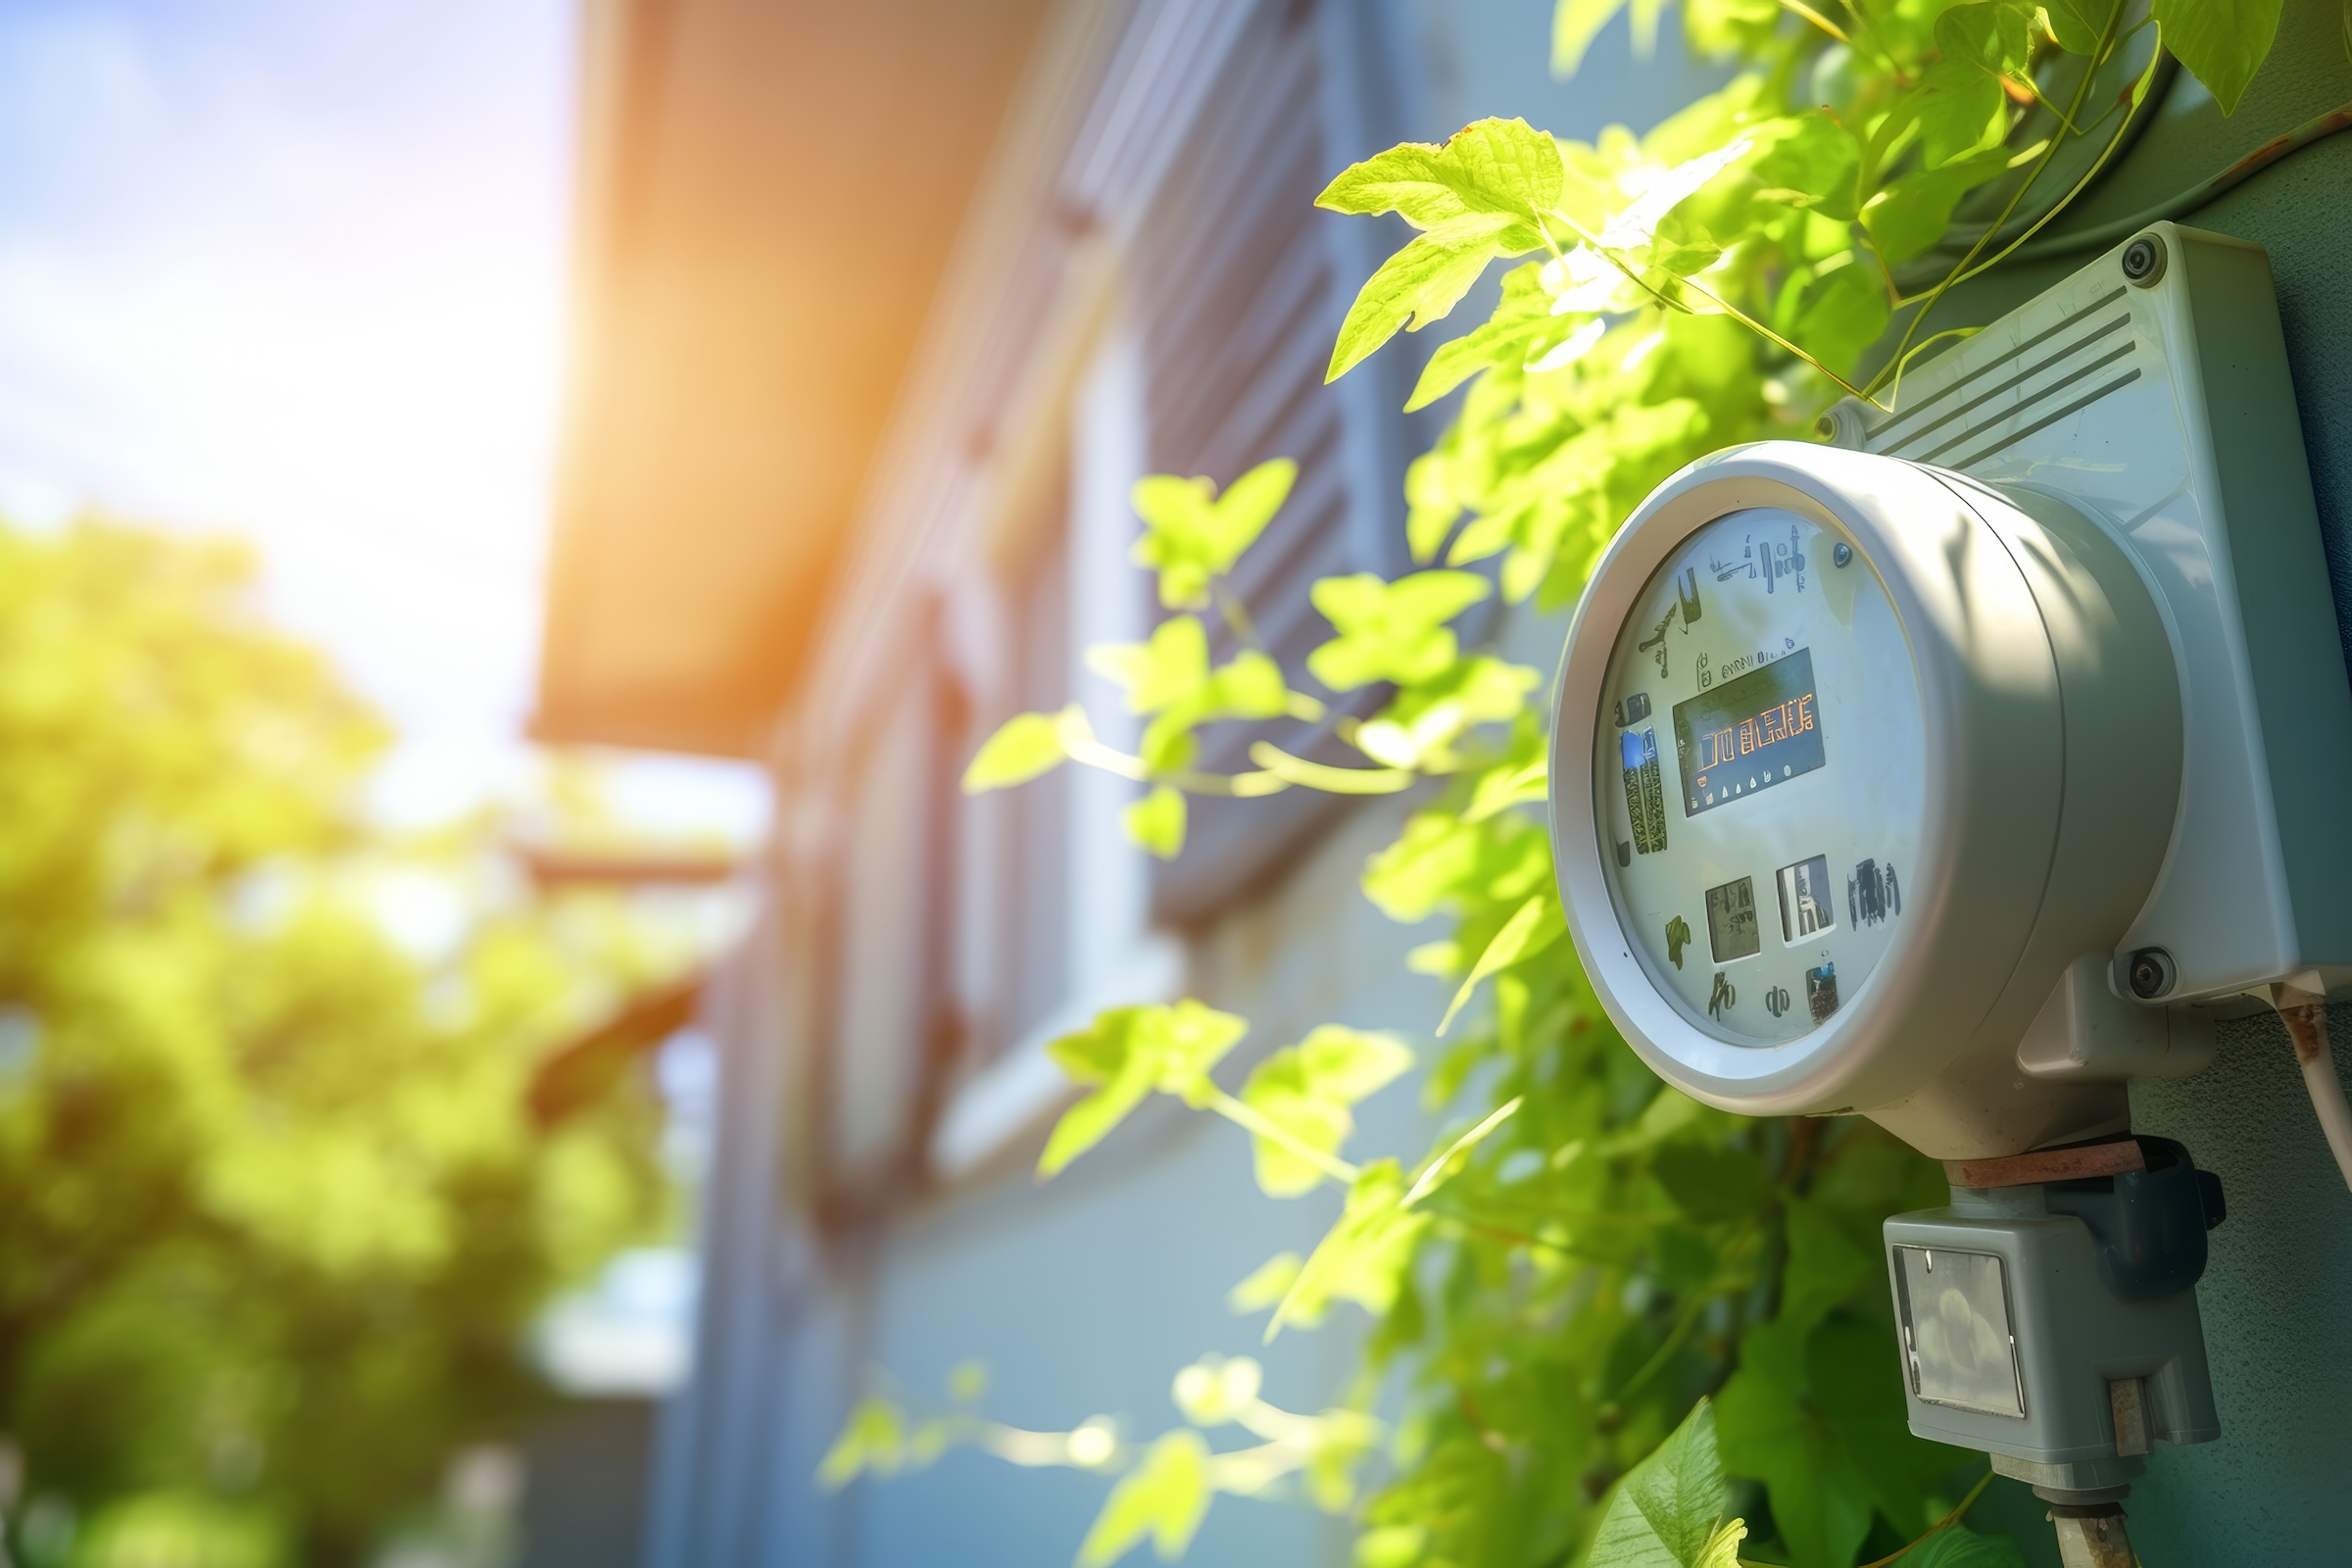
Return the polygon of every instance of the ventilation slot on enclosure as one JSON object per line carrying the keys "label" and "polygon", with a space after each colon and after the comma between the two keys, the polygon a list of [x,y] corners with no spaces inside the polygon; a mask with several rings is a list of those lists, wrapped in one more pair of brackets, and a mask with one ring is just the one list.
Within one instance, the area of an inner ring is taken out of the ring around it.
{"label": "ventilation slot on enclosure", "polygon": [[1868,430],[1865,441],[1871,450],[1963,471],[2018,441],[2074,415],[2139,378],[2140,370],[2131,363],[2136,346],[2128,306],[2119,304],[2126,292],[2119,286],[2024,341],[2007,354],[1984,363]]}

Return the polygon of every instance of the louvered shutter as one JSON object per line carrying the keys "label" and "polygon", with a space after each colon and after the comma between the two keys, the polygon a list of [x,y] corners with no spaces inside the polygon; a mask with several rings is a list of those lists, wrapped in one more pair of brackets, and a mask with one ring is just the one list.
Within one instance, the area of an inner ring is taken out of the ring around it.
{"label": "louvered shutter", "polygon": [[[1207,475],[1222,486],[1265,458],[1291,457],[1300,464],[1299,481],[1283,513],[1246,560],[1234,580],[1263,645],[1302,688],[1324,695],[1304,673],[1305,655],[1331,632],[1307,598],[1315,579],[1363,569],[1393,574],[1403,567],[1401,475],[1421,423],[1401,416],[1400,355],[1329,387],[1322,381],[1337,327],[1382,238],[1366,222],[1316,211],[1312,200],[1337,168],[1378,144],[1376,124],[1356,107],[1378,96],[1366,71],[1370,10],[1346,0],[1257,5],[1210,77],[1189,134],[1168,163],[1132,244],[1133,306],[1147,368],[1149,461],[1153,471]],[[1255,802],[1196,798],[1186,853],[1154,873],[1153,918],[1180,925],[1200,922],[1271,878],[1310,844],[1344,803],[1330,796],[1297,790]],[[1363,762],[1331,737],[1331,721],[1221,725],[1204,732],[1200,766],[1223,773],[1249,768],[1248,746],[1260,738],[1322,761]],[[1334,712],[1367,712],[1385,694],[1371,690],[1334,698]],[[1240,644],[1233,631],[1211,616],[1215,657],[1229,659]]]}

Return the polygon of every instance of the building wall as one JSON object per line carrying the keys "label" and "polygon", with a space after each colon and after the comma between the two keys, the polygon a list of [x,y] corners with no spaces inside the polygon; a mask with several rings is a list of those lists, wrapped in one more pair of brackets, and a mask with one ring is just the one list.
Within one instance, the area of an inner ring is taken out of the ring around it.
{"label": "building wall", "polygon": [[[1154,1105],[1051,1185],[1028,1180],[1037,1130],[982,1138],[945,1190],[881,1206],[867,1222],[822,1232],[811,1219],[803,1150],[823,1110],[806,1064],[825,1040],[815,935],[789,914],[810,862],[787,844],[777,862],[776,914],[724,988],[725,1111],[706,1235],[708,1280],[695,1388],[666,1413],[648,1562],[662,1568],[1063,1561],[1102,1500],[1105,1481],[1066,1472],[1025,1472],[964,1452],[922,1472],[823,1495],[810,1477],[861,1380],[878,1367],[907,1391],[934,1396],[955,1364],[975,1357],[992,1367],[991,1412],[1022,1426],[1061,1429],[1101,1412],[1147,1439],[1174,1423],[1168,1376],[1204,1351],[1263,1354],[1275,1402],[1310,1408],[1333,1396],[1350,1366],[1360,1313],[1259,1351],[1255,1324],[1226,1312],[1223,1292],[1276,1250],[1310,1246],[1334,1212],[1335,1194],[1277,1203],[1255,1193],[1243,1135],[1219,1121]],[[2155,1564],[2338,1561],[2332,1482],[2351,1453],[2337,1413],[2352,1353],[2352,1201],[2328,1162],[2280,1031],[2252,1019],[2230,1027],[2217,1065],[2194,1081],[2145,1087],[2134,1100],[2143,1130],[2180,1138],[2228,1182],[2230,1207],[2202,1295],[2226,1437],[2205,1448],[2160,1452],[2131,1506],[2140,1549]],[[1354,890],[1360,863],[1395,831],[1399,804],[1352,808],[1280,879],[1173,950],[1175,969],[1089,959],[1098,973],[1186,989],[1255,1023],[1241,1060],[1332,1020],[1424,1036],[1444,1000],[1399,960],[1424,934],[1389,926]],[[1646,124],[1708,84],[1682,62],[1634,63],[1620,24],[1574,86],[1544,76],[1540,0],[1400,0],[1377,9],[1413,66],[1381,111],[1400,130],[1430,137],[1481,113],[1517,114],[1568,135],[1613,121]],[[2352,331],[2341,254],[2352,162],[2350,135],[2302,153],[2187,220],[2264,241],[2274,254],[2339,606],[2352,605]],[[2095,200],[2126,214],[2352,94],[2336,12],[2292,0],[2278,60],[2226,122],[2184,87]],[[1220,1564],[1344,1563],[1349,1530],[1301,1506],[1220,1498],[1193,1558]],[[966,548],[984,506],[938,504],[922,515],[876,501],[868,569]],[[828,841],[859,799],[793,804],[824,783],[830,753],[811,741],[782,762],[787,839]],[[1370,1104],[1357,1148],[1412,1149],[1423,1131],[1413,1089],[1403,1084]],[[866,624],[829,634],[843,679],[879,677],[909,644]],[[1984,320],[2079,263],[2077,258],[1962,295],[1953,310]],[[1985,1506],[2040,1561],[2051,1550],[2037,1505],[2005,1483]],[[1062,378],[1081,387],[1117,340],[1113,304]],[[1547,665],[1562,627],[1526,621],[1505,628],[1516,656]],[[1084,422],[1066,401],[1037,428],[1067,432]],[[1073,808],[1101,823],[1118,801],[1107,795]],[[2346,856],[2352,837],[2308,852]]]}

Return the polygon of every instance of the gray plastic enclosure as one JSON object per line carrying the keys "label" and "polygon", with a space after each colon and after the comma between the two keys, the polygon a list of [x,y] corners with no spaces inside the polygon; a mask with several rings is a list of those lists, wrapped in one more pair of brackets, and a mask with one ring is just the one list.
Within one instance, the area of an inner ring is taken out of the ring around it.
{"label": "gray plastic enclosure", "polygon": [[1993,1454],[2001,1472],[2043,1486],[2083,1489],[2127,1484],[2137,1474],[2146,1446],[2117,1432],[2115,1384],[2130,1385],[2144,1402],[2145,1438],[2183,1446],[2213,1440],[2220,1430],[2193,1287],[2153,1301],[2121,1301],[2099,1273],[2097,1241],[2082,1219],[2040,1211],[2039,1187],[1985,1194],[1957,1191],[1955,1206],[1895,1216],[1884,1228],[1902,1355],[1909,1425],[1917,1436]]}

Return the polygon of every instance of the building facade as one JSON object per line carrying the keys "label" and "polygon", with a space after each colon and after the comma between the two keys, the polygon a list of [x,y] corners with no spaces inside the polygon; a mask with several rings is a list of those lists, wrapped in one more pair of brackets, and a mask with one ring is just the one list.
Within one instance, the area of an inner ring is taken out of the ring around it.
{"label": "building facade", "polygon": [[[1445,999],[1401,961],[1413,941],[1363,903],[1354,879],[1403,808],[1294,795],[1198,806],[1187,853],[1163,866],[1124,843],[1117,821],[1135,787],[1079,769],[978,800],[956,787],[970,753],[1009,713],[1076,703],[1114,744],[1135,725],[1081,651],[1148,635],[1156,609],[1133,565],[1129,485],[1151,471],[1233,477],[1268,456],[1299,461],[1299,485],[1240,583],[1266,643],[1293,668],[1323,634],[1305,588],[1330,573],[1402,568],[1402,469],[1437,428],[1398,413],[1418,364],[1401,344],[1332,388],[1321,374],[1344,307],[1397,235],[1310,206],[1331,172],[1383,146],[1500,113],[1572,136],[1658,120],[1712,79],[1669,51],[1639,61],[1619,24],[1569,86],[1544,74],[1548,4],[1495,0],[1068,0],[826,8],[728,0],[619,0],[592,14],[580,398],[573,411],[541,717],[550,737],[757,756],[773,773],[778,807],[759,926],[711,987],[707,1023],[723,1045],[721,1114],[701,1237],[705,1273],[693,1383],[663,1413],[656,1444],[648,1568],[1057,1562],[1073,1550],[1107,1483],[956,1452],[922,1473],[825,1493],[814,1470],[867,1378],[935,1396],[958,1362],[989,1365],[991,1412],[1025,1428],[1065,1428],[1103,1412],[1145,1438],[1175,1422],[1167,1378],[1201,1352],[1261,1353],[1224,1293],[1276,1250],[1312,1246],[1336,1200],[1259,1198],[1238,1130],[1153,1106],[1049,1186],[1028,1175],[1068,1089],[1042,1048],[1103,1005],[1194,995],[1253,1020],[1245,1059],[1332,1021],[1426,1036]],[[2142,1096],[2143,1130],[2183,1138],[2230,1186],[2204,1299],[2227,1439],[2160,1456],[2132,1526],[2151,1561],[2289,1561],[2332,1539],[2325,1481],[2350,1455],[2328,1393],[2351,1352],[2352,1219],[2275,1025],[2233,1024],[2212,1072]],[[2335,238],[2352,230],[2352,138],[2318,142],[2185,219],[2273,247],[2341,612],[2352,600],[2352,323]],[[2296,0],[2273,64],[2228,120],[2181,74],[2156,122],[2083,204],[2082,225],[2127,217],[2352,95],[2335,21]],[[1302,1506],[1225,1499],[1193,1549],[1201,1563],[1346,1563],[1352,1530]],[[1270,1398],[1312,1409],[1348,1374],[1354,1329],[1340,1320],[1268,1353]],[[1366,1107],[1364,1148],[1411,1148],[1419,1110],[1403,1085]],[[1984,319],[2065,271],[2061,256],[1962,300]],[[1494,628],[1526,662],[1549,665],[1562,628],[1533,619]],[[1328,737],[1289,722],[1219,738],[1237,756],[1257,733],[1309,757]]]}

